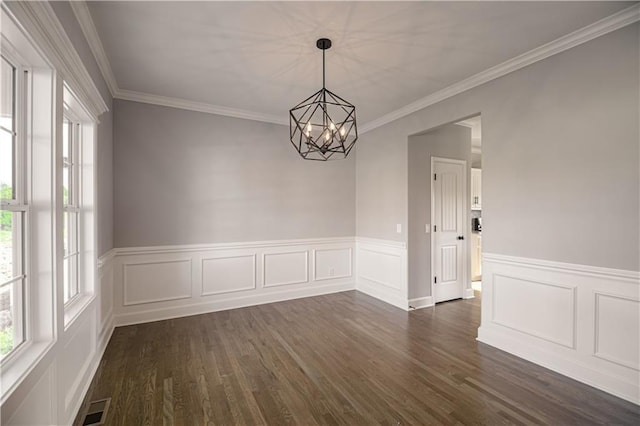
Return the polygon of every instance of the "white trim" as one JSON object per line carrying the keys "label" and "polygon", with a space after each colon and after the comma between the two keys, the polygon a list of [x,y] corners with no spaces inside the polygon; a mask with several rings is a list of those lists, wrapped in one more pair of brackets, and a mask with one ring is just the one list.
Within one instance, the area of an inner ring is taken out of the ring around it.
{"label": "white trim", "polygon": [[69,2],[78,22],[87,41],[104,79],[112,96],[114,96],[119,90],[114,74],[92,18],[87,3],[83,0],[78,0]]}
{"label": "white trim", "polygon": [[46,59],[55,70],[60,73],[73,91],[87,108],[92,120],[97,122],[100,115],[109,109],[105,101],[99,91],[51,6],[48,2],[2,2],[2,8],[20,24],[34,45],[40,49]]}
{"label": "white trim", "polygon": [[428,296],[424,297],[411,299],[409,299],[408,304],[408,308],[409,310],[416,309],[414,310],[431,307],[435,306],[433,296]]}
{"label": "white trim", "polygon": [[550,42],[515,57],[438,91],[396,110],[364,124],[358,129],[361,135],[396,120],[461,93],[525,67],[554,55],[631,24],[640,20],[640,3],[634,5]]}
{"label": "white trim", "polygon": [[633,283],[640,285],[640,271],[632,271],[585,265],[568,263],[546,260],[519,257],[490,253],[483,253],[482,257],[483,261],[487,261],[518,266],[525,266],[533,267],[537,269],[555,270],[560,270],[574,274],[599,277]]}
{"label": "white trim", "polygon": [[407,249],[407,243],[403,241],[386,240],[366,237],[355,237],[355,242],[370,245],[383,246],[391,248],[403,249]]}
{"label": "white trim", "polygon": [[112,262],[116,255],[116,250],[117,249],[113,248],[108,251],[99,257],[98,257],[96,265],[99,270],[104,268],[110,264]]}
{"label": "white trim", "polygon": [[[175,259],[173,260],[142,261],[138,262],[126,262],[122,264],[123,270],[123,306],[133,306],[177,300],[192,298],[192,286],[193,282],[192,259]],[[168,264],[170,263],[187,263],[189,266],[189,290],[188,294],[180,295],[169,297],[149,298],[138,301],[131,301],[129,300],[127,291],[128,277],[127,271],[129,266],[151,265],[164,264]]]}
{"label": "white trim", "polygon": [[282,116],[240,109],[200,102],[158,95],[150,94],[129,90],[124,90],[120,89],[114,94],[114,98],[168,107],[193,111],[236,118],[289,126],[289,122],[285,113]]}
{"label": "white trim", "polygon": [[[226,256],[216,256],[202,257],[200,260],[200,296],[203,297],[223,294],[246,291],[255,290],[257,287],[257,257],[256,253],[247,254]],[[205,292],[204,287],[204,265],[205,261],[213,260],[232,259],[236,259],[239,258],[252,258],[252,285],[249,287],[209,292]]]}
{"label": "white trim", "polygon": [[[313,263],[312,274],[312,281],[323,281],[330,280],[351,278],[353,275],[353,264],[354,262],[353,251],[352,247],[341,247],[337,248],[312,249],[312,259]],[[335,251],[338,250],[349,250],[349,270],[348,274],[341,275],[327,276],[329,277],[318,278],[317,269],[317,258],[316,256],[318,252]]]}
{"label": "white trim", "polygon": [[175,253],[182,253],[198,251],[220,250],[241,249],[266,248],[285,246],[310,245],[327,244],[342,244],[354,242],[354,237],[338,237],[334,238],[297,239],[287,240],[254,241],[242,242],[217,243],[203,244],[195,244],[173,245],[157,246],[135,247],[117,248],[111,249],[114,253],[113,256],[120,256]]}
{"label": "white trim", "polygon": [[[268,288],[275,287],[291,285],[296,284],[303,284],[309,282],[309,250],[291,250],[289,251],[268,252],[262,253],[262,278],[263,276],[262,284],[264,288]],[[305,272],[305,278],[302,280],[295,280],[272,283],[268,284],[266,276],[267,276],[267,258],[270,256],[276,256],[285,255],[287,254],[304,254],[305,256],[304,266]]]}

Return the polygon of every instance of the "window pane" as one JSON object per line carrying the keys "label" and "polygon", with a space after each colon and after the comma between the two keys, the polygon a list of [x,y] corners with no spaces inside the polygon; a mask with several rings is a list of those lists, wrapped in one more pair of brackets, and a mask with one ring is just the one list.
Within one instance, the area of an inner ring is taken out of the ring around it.
{"label": "window pane", "polygon": [[14,131],[14,123],[13,119],[14,115],[14,99],[15,75],[16,69],[2,56],[0,75],[1,73],[1,86],[0,119],[1,117],[0,125],[10,131]]}
{"label": "window pane", "polygon": [[12,350],[19,342],[14,336],[14,331],[15,305],[12,285],[8,285],[0,288],[0,357],[4,356]]}
{"label": "window pane", "polygon": [[63,201],[64,205],[70,205],[70,194],[71,170],[72,158],[70,157],[71,145],[71,134],[70,130],[71,124],[66,118],[63,123]]}
{"label": "window pane", "polygon": [[22,231],[21,220],[22,212],[13,212],[2,210],[0,213],[0,284],[4,283],[21,274],[20,251],[22,236]]}
{"label": "window pane", "polygon": [[2,58],[0,75],[0,164],[0,198],[5,199],[13,199],[14,195],[15,169],[14,171],[15,153],[15,137],[13,133],[15,128],[14,124],[15,108],[14,88],[15,86],[15,68]]}
{"label": "window pane", "polygon": [[64,262],[63,269],[64,281],[63,279],[64,285],[64,302],[66,303],[69,299],[70,298],[69,291],[70,276],[69,271],[69,267],[70,259],[65,257]]}

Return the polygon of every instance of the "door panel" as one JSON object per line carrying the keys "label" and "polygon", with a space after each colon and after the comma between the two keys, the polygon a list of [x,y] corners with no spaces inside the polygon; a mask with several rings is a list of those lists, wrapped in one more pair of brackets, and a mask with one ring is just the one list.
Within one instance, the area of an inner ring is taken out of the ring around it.
{"label": "door panel", "polygon": [[466,164],[439,160],[434,160],[433,202],[434,224],[433,264],[435,281],[434,286],[434,293],[435,303],[463,297],[465,255],[464,257],[465,241],[459,238],[465,236],[466,194],[465,176]]}

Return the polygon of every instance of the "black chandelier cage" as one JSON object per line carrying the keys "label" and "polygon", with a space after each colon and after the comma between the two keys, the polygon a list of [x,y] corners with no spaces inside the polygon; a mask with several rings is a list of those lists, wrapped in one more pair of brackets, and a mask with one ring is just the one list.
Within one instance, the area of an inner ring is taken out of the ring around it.
{"label": "black chandelier cage", "polygon": [[290,110],[290,141],[303,158],[308,160],[325,161],[332,159],[346,158],[353,147],[358,137],[355,106],[329,90],[325,86],[325,51],[331,47],[331,40],[323,38],[317,41],[316,46],[323,51],[323,84],[322,89],[301,102]]}

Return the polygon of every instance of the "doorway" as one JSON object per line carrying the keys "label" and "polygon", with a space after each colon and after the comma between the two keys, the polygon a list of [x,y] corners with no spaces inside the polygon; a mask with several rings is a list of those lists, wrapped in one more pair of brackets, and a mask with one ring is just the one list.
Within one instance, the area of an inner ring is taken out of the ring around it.
{"label": "doorway", "polygon": [[[471,286],[471,272],[469,260],[469,237],[471,230],[469,195],[471,156],[471,130],[469,126],[458,125],[455,121],[408,137],[408,266],[409,302],[414,306],[427,307],[446,300],[475,297]],[[439,204],[434,212],[435,197]]]}

